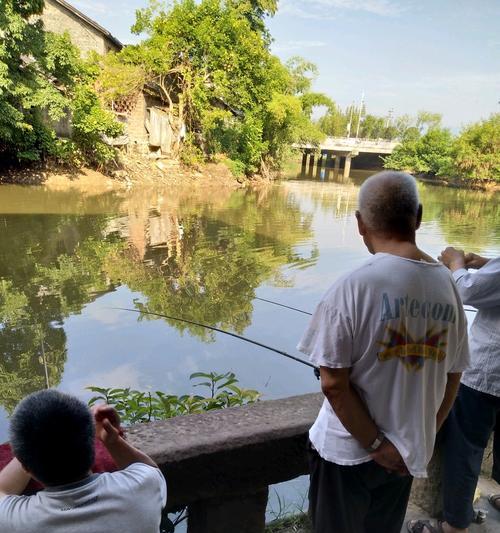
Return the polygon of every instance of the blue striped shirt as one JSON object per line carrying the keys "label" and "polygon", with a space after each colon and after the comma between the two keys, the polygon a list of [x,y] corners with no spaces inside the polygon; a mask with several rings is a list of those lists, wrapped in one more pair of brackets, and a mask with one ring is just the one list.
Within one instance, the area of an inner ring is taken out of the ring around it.
{"label": "blue striped shirt", "polygon": [[471,358],[471,366],[463,374],[462,381],[465,385],[479,391],[495,396],[500,397],[500,257],[491,260],[475,273],[470,273],[465,269],[456,270],[453,275],[464,304],[471,305],[479,310],[472,325],[469,335],[469,343]]}

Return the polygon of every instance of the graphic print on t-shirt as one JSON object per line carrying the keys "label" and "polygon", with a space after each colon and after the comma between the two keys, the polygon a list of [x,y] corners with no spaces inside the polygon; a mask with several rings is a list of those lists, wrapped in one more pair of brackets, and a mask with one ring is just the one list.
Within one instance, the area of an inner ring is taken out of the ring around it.
{"label": "graphic print on t-shirt", "polygon": [[384,362],[396,358],[400,360],[408,371],[418,371],[422,369],[426,359],[430,359],[440,363],[444,360],[446,356],[445,347],[448,330],[446,329],[436,332],[432,328],[428,330],[423,338],[418,339],[414,339],[403,324],[399,330],[394,329],[389,326],[386,329],[390,338],[386,341],[380,341],[377,343],[386,349],[377,353],[379,361]]}

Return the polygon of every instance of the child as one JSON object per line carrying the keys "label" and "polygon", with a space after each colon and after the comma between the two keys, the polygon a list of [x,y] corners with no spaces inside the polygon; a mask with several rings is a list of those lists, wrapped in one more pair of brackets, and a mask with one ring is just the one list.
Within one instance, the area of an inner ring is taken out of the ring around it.
{"label": "child", "polygon": [[[105,405],[96,407],[92,412],[77,398],[52,390],[44,390],[28,396],[17,407],[12,417],[10,427],[10,442],[15,457],[0,473],[0,531],[12,533],[80,533],[97,532],[158,533],[162,509],[166,504],[166,484],[165,479],[152,459],[132,446],[123,438],[118,415],[114,409]],[[94,459],[94,437],[100,439],[119,468],[114,473],[92,474],[91,469]],[[46,489],[32,496],[20,496],[32,477],[44,485]]]}

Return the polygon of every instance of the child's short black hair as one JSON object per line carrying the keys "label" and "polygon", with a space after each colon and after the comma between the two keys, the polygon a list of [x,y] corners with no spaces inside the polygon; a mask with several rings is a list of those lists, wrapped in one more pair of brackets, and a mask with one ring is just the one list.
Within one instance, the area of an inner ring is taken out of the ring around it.
{"label": "child's short black hair", "polygon": [[94,447],[95,428],[93,418],[87,406],[75,397],[53,390],[44,390],[32,394],[20,402],[15,410],[10,422],[10,443],[15,456],[34,477],[46,486],[54,486],[68,484],[84,478],[93,465],[95,452]]}

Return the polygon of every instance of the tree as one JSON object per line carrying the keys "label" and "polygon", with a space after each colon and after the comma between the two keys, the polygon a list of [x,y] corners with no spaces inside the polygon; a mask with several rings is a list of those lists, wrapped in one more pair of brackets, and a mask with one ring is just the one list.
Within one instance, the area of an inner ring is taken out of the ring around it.
{"label": "tree", "polygon": [[[103,134],[113,138],[121,132],[121,128],[112,115],[103,110],[93,88],[95,72],[90,64],[81,60],[79,52],[72,44],[68,34],[57,35],[44,31],[40,15],[44,6],[43,0],[25,0],[21,2],[6,0],[0,3],[0,107],[0,155],[4,163],[37,161],[51,155],[61,161],[96,163],[101,164],[114,156],[114,151],[102,141]],[[72,123],[75,134],[71,142],[57,139],[53,127],[56,122],[72,114]]]}
{"label": "tree", "polygon": [[435,175],[448,175],[452,164],[452,158],[453,138],[449,130],[436,128],[429,130],[426,134],[419,138],[410,137],[405,140],[395,149],[393,153],[384,159],[384,166],[391,169],[398,170]]}
{"label": "tree", "polygon": [[[134,32],[146,34],[146,38],[139,45],[128,47],[118,55],[113,67],[115,75],[108,67],[101,78],[103,94],[115,95],[123,76],[116,64],[121,63],[138,83],[132,84],[131,91],[140,84],[147,90],[154,90],[165,103],[170,121],[179,139],[185,125],[188,131],[187,148],[194,144],[209,157],[219,153],[226,154],[234,163],[233,168],[248,173],[279,167],[288,145],[308,133],[315,142],[322,134],[311,124],[308,117],[317,101],[302,100],[306,93],[297,86],[297,78],[269,51],[270,39],[264,21],[265,15],[272,15],[276,9],[276,0],[201,0],[180,0],[167,8],[154,1],[145,9],[138,11]],[[306,85],[309,64],[305,70],[297,74]]]}
{"label": "tree", "polygon": [[453,152],[454,158],[454,166],[457,173],[462,177],[474,180],[491,180],[500,182],[500,114],[496,113],[488,119],[466,127],[455,141]]}

